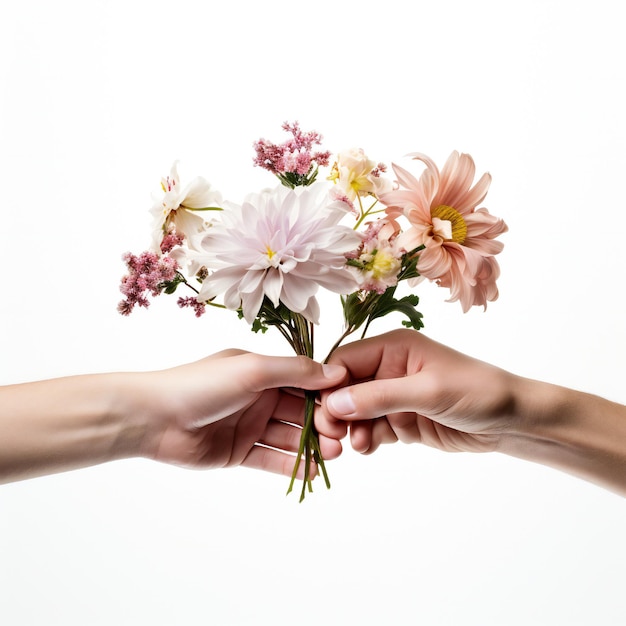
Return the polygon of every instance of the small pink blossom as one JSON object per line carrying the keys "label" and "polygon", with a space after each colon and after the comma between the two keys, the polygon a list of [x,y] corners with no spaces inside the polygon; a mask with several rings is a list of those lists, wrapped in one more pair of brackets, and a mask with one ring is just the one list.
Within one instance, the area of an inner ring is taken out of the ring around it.
{"label": "small pink blossom", "polygon": [[206,304],[197,300],[197,298],[193,297],[180,297],[177,302],[178,306],[181,308],[190,308],[194,310],[195,316],[199,318],[205,313],[206,309]]}
{"label": "small pink blossom", "polygon": [[388,288],[396,285],[398,281],[398,275],[402,268],[402,258],[406,251],[399,244],[400,225],[394,219],[379,219],[369,224],[363,235],[363,241],[357,250],[347,255],[351,267],[355,270],[360,289],[364,291],[373,291],[380,294],[384,293]]}
{"label": "small pink blossom", "polygon": [[176,247],[182,245],[185,239],[182,235],[178,233],[174,230],[173,230],[164,235],[160,245],[160,249],[163,254],[166,254],[170,252]]}

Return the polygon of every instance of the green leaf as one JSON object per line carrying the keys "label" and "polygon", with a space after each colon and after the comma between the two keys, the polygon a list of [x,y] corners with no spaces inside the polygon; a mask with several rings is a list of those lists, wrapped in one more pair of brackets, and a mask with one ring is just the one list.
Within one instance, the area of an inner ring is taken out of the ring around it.
{"label": "green leaf", "polygon": [[259,331],[263,334],[268,330],[268,326],[265,324],[258,318],[256,318],[253,322],[251,326],[252,333],[253,332],[258,333]]}
{"label": "green leaf", "polygon": [[416,294],[411,294],[397,300],[393,295],[386,297],[388,292],[385,292],[370,315],[368,322],[374,319],[385,316],[392,312],[398,312],[408,317],[408,322],[403,320],[403,325],[413,328],[417,330],[423,328],[422,315],[416,308],[419,303],[419,298]]}
{"label": "green leaf", "polygon": [[163,293],[168,294],[173,294],[181,283],[186,282],[184,278],[180,274],[176,274],[176,276],[170,281],[165,281],[159,285]]}

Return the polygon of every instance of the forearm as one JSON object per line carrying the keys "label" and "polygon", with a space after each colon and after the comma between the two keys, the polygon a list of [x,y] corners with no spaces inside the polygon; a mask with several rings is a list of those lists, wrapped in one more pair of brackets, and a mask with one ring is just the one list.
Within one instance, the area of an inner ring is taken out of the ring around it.
{"label": "forearm", "polygon": [[515,382],[516,425],[515,432],[502,438],[500,450],[508,454],[554,467],[595,483],[626,496],[626,407],[600,397],[545,383],[519,378]]}
{"label": "forearm", "polygon": [[123,383],[123,374],[99,374],[71,377],[0,387],[0,483],[9,482],[93,465],[134,455],[141,436],[141,427],[130,420],[119,409],[119,390]]}

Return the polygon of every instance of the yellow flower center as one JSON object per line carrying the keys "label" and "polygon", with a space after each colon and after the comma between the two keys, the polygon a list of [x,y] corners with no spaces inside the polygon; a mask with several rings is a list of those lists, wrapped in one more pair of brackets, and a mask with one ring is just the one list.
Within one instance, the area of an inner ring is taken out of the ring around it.
{"label": "yellow flower center", "polygon": [[339,178],[339,174],[338,163],[335,161],[331,169],[331,171],[327,179],[328,180],[333,181],[331,182],[336,183]]}
{"label": "yellow flower center", "polygon": [[445,239],[461,244],[464,242],[467,236],[467,225],[462,215],[455,209],[446,205],[440,205],[431,210],[431,216],[445,222],[449,222],[451,235]]}
{"label": "yellow flower center", "polygon": [[270,260],[275,256],[276,252],[272,250],[270,246],[266,246],[266,253],[268,257],[269,261]]}
{"label": "yellow flower center", "polygon": [[400,261],[392,255],[381,251],[377,251],[369,266],[370,271],[372,271],[373,278],[378,279],[397,274],[401,266]]}

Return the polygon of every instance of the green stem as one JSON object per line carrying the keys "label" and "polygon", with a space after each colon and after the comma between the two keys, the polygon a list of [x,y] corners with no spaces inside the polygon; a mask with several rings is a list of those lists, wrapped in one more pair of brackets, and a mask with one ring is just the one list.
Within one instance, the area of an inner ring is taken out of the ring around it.
{"label": "green stem", "polygon": [[[310,477],[311,447],[315,450],[319,451],[319,444],[314,427],[314,412],[317,391],[305,391],[305,414],[304,423],[300,439],[299,447],[287,494],[292,491],[303,456],[305,457],[304,477],[300,500],[301,503],[304,498],[306,487],[312,492],[312,481]],[[327,487],[330,488],[330,484],[324,466],[323,473]],[[319,460],[322,454],[318,452]],[[323,468],[323,459],[321,464]]]}
{"label": "green stem", "polygon": [[332,354],[350,334],[352,334],[357,328],[353,326],[349,326],[344,332],[335,343],[330,350],[325,359],[322,363],[327,363],[329,359]]}
{"label": "green stem", "polygon": [[359,204],[360,210],[360,216],[353,229],[356,230],[361,226],[366,217],[375,213],[383,212],[385,210],[383,209],[373,212],[375,211],[371,211],[378,202],[377,198],[367,210],[363,210],[363,206],[361,201],[360,196],[357,196]]}

